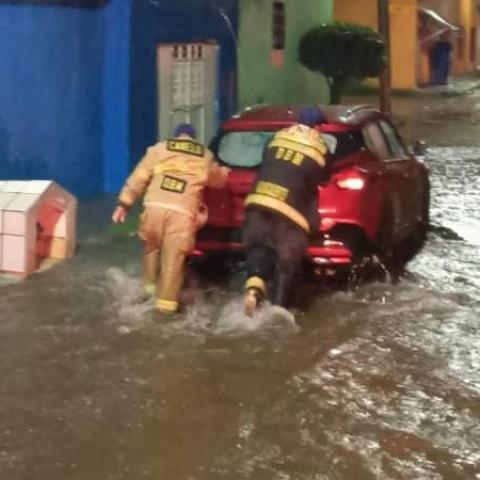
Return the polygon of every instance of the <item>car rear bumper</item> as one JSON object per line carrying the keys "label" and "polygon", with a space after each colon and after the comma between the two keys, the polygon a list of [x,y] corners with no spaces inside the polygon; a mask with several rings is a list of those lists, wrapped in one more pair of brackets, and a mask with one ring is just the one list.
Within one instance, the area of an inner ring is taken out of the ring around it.
{"label": "car rear bumper", "polygon": [[[335,242],[335,244],[329,244],[318,246],[310,246],[307,251],[307,256],[315,265],[322,266],[349,265],[352,261],[352,252],[344,245],[340,242]],[[330,242],[327,239],[326,242]]]}
{"label": "car rear bumper", "polygon": [[[326,236],[316,240],[314,244],[310,245],[307,250],[306,259],[315,266],[320,267],[324,267],[347,266],[351,264],[353,255],[351,250],[340,241],[332,240]],[[244,248],[238,231],[234,232],[232,231],[229,238],[225,232],[217,233],[217,238],[212,239],[205,235],[200,235],[195,248],[191,255],[193,257],[203,257],[208,254],[215,253],[235,253],[242,252]]]}

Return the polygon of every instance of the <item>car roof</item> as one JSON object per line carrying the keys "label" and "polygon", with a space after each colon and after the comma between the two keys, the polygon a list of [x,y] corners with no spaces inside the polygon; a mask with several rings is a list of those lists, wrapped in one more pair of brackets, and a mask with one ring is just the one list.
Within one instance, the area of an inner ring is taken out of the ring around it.
{"label": "car roof", "polygon": [[[223,129],[229,131],[260,130],[276,130],[280,128],[285,127],[297,122],[299,113],[304,107],[300,106],[282,105],[275,106],[269,105],[255,106],[249,107],[224,122]],[[383,114],[377,109],[370,105],[318,105],[327,120],[328,121],[320,126],[320,130],[325,131],[347,131],[357,129],[369,121],[379,118],[383,118]]]}

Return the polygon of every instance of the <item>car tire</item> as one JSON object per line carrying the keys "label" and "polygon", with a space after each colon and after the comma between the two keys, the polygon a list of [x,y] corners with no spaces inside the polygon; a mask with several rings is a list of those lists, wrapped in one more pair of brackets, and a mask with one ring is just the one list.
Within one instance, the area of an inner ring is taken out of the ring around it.
{"label": "car tire", "polygon": [[383,273],[383,279],[392,283],[396,283],[402,274],[405,264],[400,254],[399,245],[395,243],[392,208],[388,202],[384,207],[380,220],[377,236],[377,254],[379,267]]}
{"label": "car tire", "polygon": [[351,250],[352,254],[352,261],[349,267],[339,272],[339,278],[341,281],[342,288],[350,291],[355,290],[361,285],[368,281],[382,279],[384,270],[378,261],[377,247],[371,241],[363,229],[357,226],[347,225],[338,226],[332,232],[332,238],[339,240]]}
{"label": "car tire", "polygon": [[405,266],[417,254],[421,251],[426,242],[428,233],[429,225],[430,189],[428,179],[425,179],[423,188],[423,192],[421,210],[421,218],[414,231],[403,243],[399,257]]}
{"label": "car tire", "polygon": [[394,255],[394,244],[393,240],[394,236],[392,210],[389,204],[386,204],[383,209],[380,217],[379,226],[377,230],[376,241],[377,239],[377,252],[382,261],[389,261]]}
{"label": "car tire", "polygon": [[430,184],[428,178],[425,178],[423,185],[423,190],[421,220],[418,226],[418,235],[421,240],[423,245],[427,239],[428,232],[430,223]]}

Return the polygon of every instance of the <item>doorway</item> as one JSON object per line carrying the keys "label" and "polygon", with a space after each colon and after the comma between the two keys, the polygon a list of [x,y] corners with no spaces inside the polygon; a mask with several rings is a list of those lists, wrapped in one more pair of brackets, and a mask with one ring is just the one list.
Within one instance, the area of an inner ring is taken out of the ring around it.
{"label": "doorway", "polygon": [[218,52],[218,45],[214,43],[185,43],[183,44],[160,44],[157,48],[158,133],[158,140],[164,140],[172,135],[176,125],[180,123],[190,123],[196,128],[198,140],[203,143],[208,143],[214,134],[218,121]]}

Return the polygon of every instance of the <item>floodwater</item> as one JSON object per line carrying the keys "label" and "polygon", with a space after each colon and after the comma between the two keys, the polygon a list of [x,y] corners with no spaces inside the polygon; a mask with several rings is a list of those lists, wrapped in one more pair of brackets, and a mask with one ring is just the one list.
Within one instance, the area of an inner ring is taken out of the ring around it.
{"label": "floodwater", "polygon": [[474,95],[458,98],[405,98],[395,101],[396,116],[407,139],[424,138],[431,144],[426,161],[431,168],[433,189],[432,220],[435,227],[424,250],[409,264],[406,276],[397,284],[373,282],[352,291],[321,291],[305,312],[296,312],[296,321],[271,309],[252,322],[240,315],[242,273],[233,273],[228,283],[193,286],[187,293],[196,300],[185,313],[168,318],[154,312],[151,302],[141,303],[139,245],[135,237],[118,233],[107,224],[114,200],[106,199],[81,205],[78,256],[26,281],[0,286],[0,479],[5,480],[198,480],[471,479],[480,478],[480,157],[477,110],[480,99]]}

